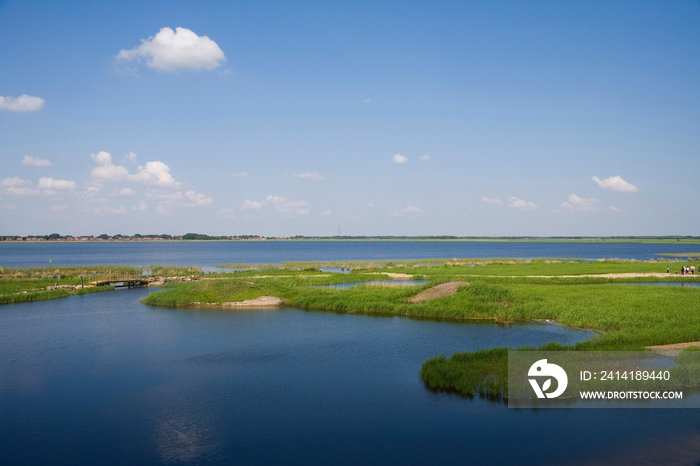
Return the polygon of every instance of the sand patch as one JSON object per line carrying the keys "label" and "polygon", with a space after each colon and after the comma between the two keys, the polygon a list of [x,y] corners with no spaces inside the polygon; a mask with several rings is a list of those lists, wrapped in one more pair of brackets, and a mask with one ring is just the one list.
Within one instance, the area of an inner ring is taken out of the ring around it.
{"label": "sand patch", "polygon": [[687,348],[694,347],[700,347],[700,341],[696,341],[694,342],[688,342],[672,344],[665,345],[647,346],[646,348],[654,351],[661,355],[668,356],[676,356],[682,351]]}
{"label": "sand patch", "polygon": [[212,303],[193,302],[188,305],[199,307],[215,307],[219,308],[223,307],[244,308],[265,308],[278,307],[282,304],[282,300],[280,298],[271,296],[262,296],[258,298],[234,302]]}
{"label": "sand patch", "polygon": [[[506,278],[579,278],[583,277],[602,278],[633,278],[646,277],[667,278],[671,278],[679,276],[678,274],[657,272],[648,272],[646,273],[617,273],[595,274],[567,275],[512,275],[508,276],[504,275],[487,275],[465,274],[460,274],[455,276],[472,277]],[[692,275],[683,277],[690,281],[694,281]]]}
{"label": "sand patch", "polygon": [[439,298],[452,295],[455,293],[460,286],[468,286],[470,283],[463,281],[458,281],[456,282],[444,283],[420,292],[415,296],[409,299],[409,303],[420,303],[430,301]]}
{"label": "sand patch", "polygon": [[380,272],[374,272],[370,274],[374,274],[385,275],[393,279],[413,279],[413,275],[411,274],[400,273]]}

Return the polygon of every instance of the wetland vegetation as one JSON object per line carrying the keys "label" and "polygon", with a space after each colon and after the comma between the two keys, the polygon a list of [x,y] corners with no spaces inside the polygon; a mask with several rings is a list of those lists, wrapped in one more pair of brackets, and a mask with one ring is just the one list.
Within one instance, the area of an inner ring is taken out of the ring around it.
{"label": "wetland vegetation", "polygon": [[[537,348],[543,350],[643,350],[647,346],[700,341],[700,289],[687,287],[642,287],[629,285],[636,282],[700,281],[698,275],[682,276],[676,272],[686,261],[633,261],[565,259],[515,260],[507,259],[402,261],[317,263],[292,263],[272,265],[227,264],[226,267],[240,270],[203,274],[198,269],[178,267],[150,267],[150,274],[166,276],[200,274],[200,281],[169,283],[161,290],[145,297],[143,302],[153,305],[186,307],[196,303],[215,305],[273,296],[281,299],[283,305],[307,310],[380,315],[397,315],[415,318],[463,320],[490,320],[500,325],[535,320],[546,320],[577,328],[596,330],[595,336],[575,345],[565,346],[553,343]],[[507,396],[507,348],[492,348],[478,351],[431,358],[422,366],[421,377],[430,389],[453,391],[468,396],[480,395],[496,398]],[[61,284],[79,284],[81,276],[139,275],[143,270],[127,267],[70,267],[57,269],[2,269],[1,303],[58,297],[57,290],[45,290],[56,283],[59,274]],[[344,289],[316,286],[343,283],[398,279],[427,280],[423,285],[396,287],[360,285]],[[464,282],[450,288],[450,293],[419,302],[410,299],[440,284]],[[320,271],[321,266],[350,269],[346,274]],[[61,296],[84,291],[63,291]]]}

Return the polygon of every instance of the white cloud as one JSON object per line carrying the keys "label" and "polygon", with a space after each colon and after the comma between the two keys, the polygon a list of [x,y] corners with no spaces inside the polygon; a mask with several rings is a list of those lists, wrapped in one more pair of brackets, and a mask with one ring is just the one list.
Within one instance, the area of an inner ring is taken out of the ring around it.
{"label": "white cloud", "polygon": [[175,31],[168,27],[164,27],[153,37],[142,39],[141,45],[128,50],[121,50],[115,57],[117,63],[131,62],[143,59],[147,59],[147,66],[161,71],[174,72],[187,69],[199,70],[216,68],[226,61],[224,53],[215,42],[206,36],[199,36],[189,29],[177,27]]}
{"label": "white cloud", "polygon": [[489,198],[485,196],[480,200],[484,203],[498,205],[502,205],[502,203],[501,199],[495,198]]}
{"label": "white cloud", "polygon": [[40,110],[43,106],[45,102],[42,98],[24,94],[16,98],[9,96],[6,97],[0,96],[0,111],[4,110],[16,112],[32,112]]}
{"label": "white cloud", "polygon": [[392,161],[395,163],[399,164],[403,164],[407,162],[408,160],[406,157],[400,154],[396,154],[392,157]]}
{"label": "white cloud", "polygon": [[367,104],[371,103],[371,99],[367,98],[366,98],[361,101],[365,104]]}
{"label": "white cloud", "polygon": [[75,181],[69,180],[63,180],[55,179],[48,177],[43,177],[39,179],[38,186],[40,189],[51,190],[64,190],[75,189],[76,185]]}
{"label": "white cloud", "polygon": [[129,152],[125,157],[126,160],[133,161],[135,162],[137,159],[137,154],[136,154],[132,151],[133,152]]}
{"label": "white cloud", "polygon": [[312,172],[311,172],[300,174],[294,174],[291,176],[301,179],[303,179],[311,181],[318,181],[325,180],[328,178],[324,175],[323,175],[316,171]]}
{"label": "white cloud", "polygon": [[143,202],[139,202],[137,205],[132,207],[131,210],[138,211],[146,211],[147,209],[147,204]]}
{"label": "white cloud", "polygon": [[561,207],[571,212],[576,211],[585,212],[596,211],[597,209],[595,205],[601,201],[593,198],[587,199],[582,198],[578,196],[573,192],[568,198],[568,202],[561,203]]}
{"label": "white cloud", "polygon": [[69,209],[69,206],[67,205],[52,205],[49,209],[53,212],[60,212],[65,211]]}
{"label": "white cloud", "polygon": [[127,212],[125,207],[121,206],[117,209],[107,205],[103,205],[93,209],[93,213],[98,216],[111,215],[122,215]]}
{"label": "white cloud", "polygon": [[511,197],[508,199],[509,207],[519,210],[527,211],[529,210],[533,210],[537,209],[537,205],[535,203],[526,201],[515,197]]}
{"label": "white cloud", "polygon": [[368,207],[373,208],[375,207],[375,204],[373,202],[369,202],[367,205]]}
{"label": "white cloud", "polygon": [[619,176],[615,176],[611,177],[601,180],[597,176],[593,176],[592,180],[602,188],[614,191],[627,192],[635,192],[640,190],[636,186],[629,183],[623,179]]}
{"label": "white cloud", "polygon": [[36,158],[29,155],[25,155],[21,162],[22,165],[42,167],[46,166],[50,166],[53,164],[49,160],[40,158]]}
{"label": "white cloud", "polygon": [[6,204],[5,207],[6,210],[16,210],[19,208],[16,205],[12,204]]}
{"label": "white cloud", "polygon": [[122,166],[117,166],[112,163],[112,156],[107,152],[101,151],[96,154],[91,154],[92,160],[96,162],[99,166],[92,169],[90,173],[91,177],[97,180],[111,182],[129,180],[131,176],[126,168]]}
{"label": "white cloud", "polygon": [[28,180],[23,180],[18,177],[14,177],[10,178],[8,177],[0,181],[0,186],[7,187],[12,187],[25,186],[30,184],[32,183]]}
{"label": "white cloud", "polygon": [[12,186],[14,187],[7,187],[6,190],[8,193],[18,195],[37,195],[42,193],[38,190],[33,188],[27,187],[16,187]]}
{"label": "white cloud", "polygon": [[145,182],[145,184],[163,187],[176,187],[181,184],[175,180],[170,173],[170,168],[165,163],[158,161],[153,161],[151,162],[147,162],[145,166],[138,166],[136,175],[132,175],[133,180]]}
{"label": "white cloud", "polygon": [[432,160],[430,155],[426,154],[419,157],[419,160],[424,161],[430,161]]}
{"label": "white cloud", "polygon": [[182,192],[178,191],[167,191],[159,189],[148,189],[146,192],[146,197],[151,200],[154,200],[160,203],[171,204],[183,200],[183,196]]}
{"label": "white cloud", "polygon": [[414,217],[425,213],[425,211],[419,207],[415,206],[408,205],[400,211],[389,212],[388,215],[398,217]]}
{"label": "white cloud", "polygon": [[609,209],[615,212],[621,212],[621,209],[620,209],[613,205],[611,205],[610,204]]}
{"label": "white cloud", "polygon": [[249,176],[249,173],[245,171],[240,172],[231,174],[231,177],[236,178],[244,178]]}
{"label": "white cloud", "polygon": [[324,216],[328,216],[332,214],[332,210],[328,210],[326,211],[325,211],[320,215]]}
{"label": "white cloud", "polygon": [[147,162],[144,166],[138,166],[136,174],[131,174],[126,167],[112,164],[112,156],[108,152],[102,151],[96,154],[92,154],[91,157],[99,166],[92,169],[90,175],[94,179],[107,182],[124,181],[130,181],[141,182],[149,186],[170,187],[178,187],[181,183],[177,182],[170,173],[170,169],[165,163],[158,161]]}
{"label": "white cloud", "polygon": [[[25,180],[18,177],[8,177],[0,181],[0,186],[4,187],[6,192],[10,194],[17,195],[38,195],[43,193],[40,190],[30,187],[31,183],[29,180]],[[50,194],[54,191],[50,192],[46,192],[43,194]]]}
{"label": "white cloud", "polygon": [[136,193],[133,189],[126,187],[114,191],[114,194],[117,195],[123,196],[132,195]]}
{"label": "white cloud", "polygon": [[265,203],[272,205],[275,211],[276,211],[287,216],[296,215],[307,215],[311,212],[308,208],[308,202],[303,200],[296,201],[288,199],[284,197],[270,195],[265,199]]}
{"label": "white cloud", "polygon": [[219,211],[218,214],[220,218],[228,218],[232,219],[236,218],[234,214],[235,209],[232,207],[228,208],[224,208]]}
{"label": "white cloud", "polygon": [[240,208],[243,210],[261,210],[263,206],[262,202],[253,201],[246,199],[242,207]]}
{"label": "white cloud", "polygon": [[204,206],[208,205],[212,203],[212,198],[204,195],[200,193],[196,193],[195,191],[190,190],[185,192],[185,197],[192,202],[187,206]]}
{"label": "white cloud", "polygon": [[244,210],[261,210],[265,205],[270,206],[277,212],[286,216],[297,215],[307,215],[311,212],[308,208],[308,202],[303,200],[296,201],[294,200],[290,200],[285,197],[269,195],[261,202],[246,199],[241,209]]}

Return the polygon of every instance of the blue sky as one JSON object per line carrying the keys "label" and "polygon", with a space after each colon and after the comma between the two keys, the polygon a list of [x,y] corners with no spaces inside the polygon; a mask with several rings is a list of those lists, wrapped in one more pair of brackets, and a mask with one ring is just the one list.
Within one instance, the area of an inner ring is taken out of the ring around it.
{"label": "blue sky", "polygon": [[0,2],[0,234],[184,233],[285,235],[357,235],[697,235],[700,230],[699,184],[700,164],[700,3],[696,1],[646,2],[184,2]]}

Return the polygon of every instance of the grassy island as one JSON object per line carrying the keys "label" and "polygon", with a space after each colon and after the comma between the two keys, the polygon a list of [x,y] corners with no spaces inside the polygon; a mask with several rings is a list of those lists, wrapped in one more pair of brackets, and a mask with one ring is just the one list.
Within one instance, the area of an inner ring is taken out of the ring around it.
{"label": "grassy island", "polygon": [[[247,264],[227,264],[233,272],[200,274],[196,281],[167,283],[162,290],[148,295],[142,300],[149,305],[192,307],[226,306],[247,303],[264,306],[270,296],[283,306],[319,311],[403,316],[417,318],[463,320],[489,320],[502,325],[523,321],[546,320],[577,328],[599,331],[591,339],[566,347],[552,342],[539,350],[641,350],[648,346],[700,341],[700,288],[681,286],[643,286],[639,282],[700,282],[700,275],[680,275],[681,266],[694,265],[688,261],[665,260],[643,262],[636,261],[560,259],[522,260],[502,259],[442,260],[383,262],[301,263],[259,266]],[[493,348],[474,352],[434,357],[424,363],[420,376],[431,389],[453,391],[466,396],[482,395],[497,398],[507,396],[507,348]],[[3,303],[27,300],[29,293],[19,294],[18,290],[31,282],[37,290],[32,299],[49,299],[54,296],[39,288],[52,285],[56,278],[44,269],[18,270],[4,269],[0,297]],[[76,283],[79,275],[90,271],[64,268],[61,283]],[[174,275],[192,273],[193,269],[159,269],[152,267],[152,274]],[[140,273],[134,270],[116,270],[105,268],[102,273]],[[322,272],[322,267],[334,267],[347,273]],[[333,287],[356,282],[356,286],[341,288]]]}
{"label": "grassy island", "polygon": [[[700,340],[700,288],[673,286],[641,286],[639,282],[700,282],[700,275],[680,275],[681,266],[690,266],[689,262],[665,261],[592,261],[571,259],[526,261],[503,259],[495,260],[412,261],[375,263],[289,264],[256,270],[245,270],[194,283],[175,284],[169,289],[150,295],[143,300],[150,305],[186,306],[192,303],[223,303],[254,299],[260,296],[277,296],[288,306],[310,310],[383,315],[397,315],[419,318],[465,320],[490,320],[503,325],[519,321],[548,320],[572,327],[599,331],[590,339],[577,345],[565,346],[552,343],[538,349],[545,350],[641,350],[648,346]],[[507,373],[507,348],[494,348],[470,353],[458,353],[451,357],[437,356],[426,361],[421,371],[422,380],[432,389],[453,391],[468,396],[481,395],[498,398],[506,395]],[[395,277],[425,280],[425,284],[409,286],[358,285],[343,290],[320,285],[383,280],[389,285]],[[419,293],[449,282],[466,282],[447,295],[421,302],[410,302]],[[316,267],[332,266],[353,270],[348,274],[320,272]]]}

